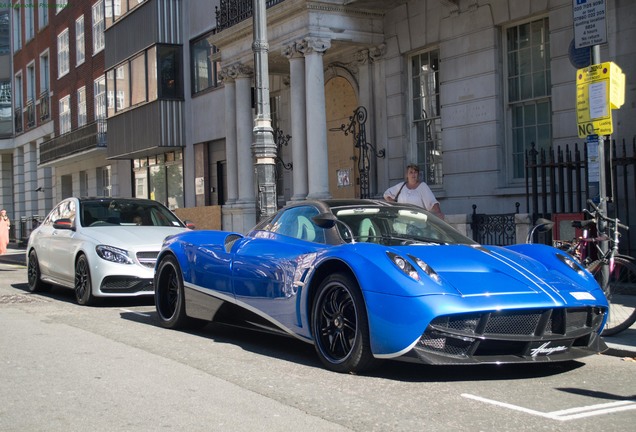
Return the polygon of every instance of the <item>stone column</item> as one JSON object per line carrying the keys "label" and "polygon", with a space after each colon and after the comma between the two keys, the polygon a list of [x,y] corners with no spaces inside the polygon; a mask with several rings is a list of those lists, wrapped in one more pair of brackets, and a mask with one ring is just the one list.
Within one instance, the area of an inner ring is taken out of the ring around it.
{"label": "stone column", "polygon": [[226,170],[227,198],[225,204],[231,205],[236,202],[238,195],[238,181],[237,158],[237,133],[236,110],[236,85],[233,76],[233,70],[230,68],[224,68],[221,73],[221,78],[224,83],[225,95],[225,121],[226,139],[225,143],[226,161]]}
{"label": "stone column", "polygon": [[305,55],[305,63],[307,138],[308,182],[308,193],[307,198],[318,199],[330,198],[329,188],[328,155],[325,102],[323,55],[326,50],[330,48],[330,41],[314,38],[307,38],[300,43],[297,49]]}
{"label": "stone column", "polygon": [[237,146],[237,155],[238,199],[237,203],[242,204],[248,204],[255,203],[254,167],[252,153],[252,148],[253,125],[251,87],[253,71],[250,67],[242,65],[237,67],[236,72],[236,124]]}
{"label": "stone column", "polygon": [[293,171],[292,169],[293,192],[292,201],[304,200],[307,196],[308,190],[308,186],[307,133],[306,95],[305,74],[305,60],[301,52],[299,52],[297,44],[291,44],[282,52],[290,61],[290,83],[291,105],[291,127],[292,161]]}

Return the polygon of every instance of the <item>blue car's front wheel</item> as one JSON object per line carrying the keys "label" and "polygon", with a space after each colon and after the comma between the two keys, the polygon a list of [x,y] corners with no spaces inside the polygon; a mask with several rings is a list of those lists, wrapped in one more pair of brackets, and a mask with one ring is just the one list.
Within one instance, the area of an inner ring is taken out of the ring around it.
{"label": "blue car's front wheel", "polygon": [[375,360],[371,354],[367,316],[364,302],[357,283],[347,274],[337,273],[329,276],[321,283],[317,291],[312,312],[312,331],[316,350],[320,359],[327,368],[336,372],[349,373],[357,373],[369,369],[375,365]]}

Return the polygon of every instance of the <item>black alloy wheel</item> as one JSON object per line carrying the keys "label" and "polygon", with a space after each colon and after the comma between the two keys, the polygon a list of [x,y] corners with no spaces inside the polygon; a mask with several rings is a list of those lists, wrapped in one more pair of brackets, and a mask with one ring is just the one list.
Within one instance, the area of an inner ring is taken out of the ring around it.
{"label": "black alloy wheel", "polygon": [[208,323],[201,320],[191,318],[186,315],[183,280],[179,264],[176,258],[171,255],[166,255],[161,260],[157,268],[155,276],[155,302],[157,312],[161,326],[165,328],[178,329],[201,327]]}
{"label": "black alloy wheel", "polygon": [[323,281],[318,289],[312,315],[312,332],[317,353],[324,365],[330,370],[343,373],[358,373],[371,369],[378,362],[373,357],[370,349],[369,332],[365,305],[357,284],[349,275],[337,273],[328,277]]}
{"label": "black alloy wheel", "polygon": [[92,287],[89,264],[86,256],[82,254],[78,258],[76,262],[75,269],[74,288],[77,304],[88,306],[96,304],[96,298],[92,292]]}
{"label": "black alloy wheel", "polygon": [[41,273],[38,258],[35,250],[31,250],[29,254],[27,269],[27,275],[29,291],[32,292],[41,292],[50,289],[50,285],[46,283],[41,280]]}

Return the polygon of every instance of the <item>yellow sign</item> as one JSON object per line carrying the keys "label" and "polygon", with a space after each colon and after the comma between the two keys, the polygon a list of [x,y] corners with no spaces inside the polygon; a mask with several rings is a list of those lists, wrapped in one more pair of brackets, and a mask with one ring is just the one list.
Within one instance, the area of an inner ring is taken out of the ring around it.
{"label": "yellow sign", "polygon": [[613,125],[611,113],[611,109],[618,109],[624,102],[625,76],[617,65],[611,62],[606,62],[601,64],[595,64],[577,71],[577,114],[578,136],[584,138],[590,135],[610,135],[613,131]]}

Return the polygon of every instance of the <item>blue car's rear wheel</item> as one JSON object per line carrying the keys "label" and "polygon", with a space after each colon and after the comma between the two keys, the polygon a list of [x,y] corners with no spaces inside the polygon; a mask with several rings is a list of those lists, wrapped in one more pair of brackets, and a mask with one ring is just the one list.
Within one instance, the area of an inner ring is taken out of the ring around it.
{"label": "blue car's rear wheel", "polygon": [[336,273],[326,278],[318,288],[312,312],[312,331],[316,350],[320,359],[327,368],[333,371],[347,373],[358,373],[369,369],[375,365],[375,360],[371,354],[367,316],[364,302],[356,282],[346,274]]}

